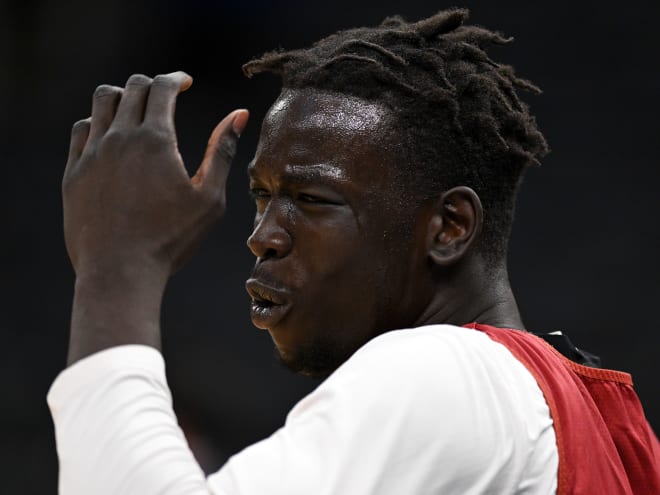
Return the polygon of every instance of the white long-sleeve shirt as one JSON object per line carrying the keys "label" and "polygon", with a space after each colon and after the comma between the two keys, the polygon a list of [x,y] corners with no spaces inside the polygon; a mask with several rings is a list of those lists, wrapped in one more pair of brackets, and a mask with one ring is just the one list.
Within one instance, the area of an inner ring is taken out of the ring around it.
{"label": "white long-sleeve shirt", "polygon": [[91,355],[63,371],[51,387],[48,399],[55,425],[60,471],[60,495],[152,494],[165,495],[302,495],[533,494],[556,493],[558,459],[554,431],[547,404],[535,380],[505,347],[478,331],[444,324],[389,332],[371,340],[290,411],[285,425],[268,438],[236,454],[216,473],[206,478],[195,460],[176,421],[160,352],[145,346],[120,346]]}

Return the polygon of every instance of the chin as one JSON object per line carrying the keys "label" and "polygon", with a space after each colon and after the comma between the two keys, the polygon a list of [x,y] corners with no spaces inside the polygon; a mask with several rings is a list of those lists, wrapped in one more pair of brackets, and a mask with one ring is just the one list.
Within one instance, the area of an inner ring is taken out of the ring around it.
{"label": "chin", "polygon": [[352,352],[347,354],[344,350],[335,346],[312,344],[312,343],[299,347],[294,350],[286,349],[276,346],[274,351],[276,359],[283,367],[295,373],[315,378],[325,378],[331,374],[344,362],[349,358]]}

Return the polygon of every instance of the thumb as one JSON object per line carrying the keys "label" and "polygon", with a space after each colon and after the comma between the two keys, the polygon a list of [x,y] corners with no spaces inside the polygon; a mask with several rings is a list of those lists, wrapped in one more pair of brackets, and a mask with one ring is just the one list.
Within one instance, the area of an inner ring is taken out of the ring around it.
{"label": "thumb", "polygon": [[249,116],[248,110],[242,109],[234,111],[225,117],[215,128],[210,136],[202,163],[196,173],[191,180],[193,184],[203,189],[224,189],[229,170],[236,151],[238,139],[246,126]]}

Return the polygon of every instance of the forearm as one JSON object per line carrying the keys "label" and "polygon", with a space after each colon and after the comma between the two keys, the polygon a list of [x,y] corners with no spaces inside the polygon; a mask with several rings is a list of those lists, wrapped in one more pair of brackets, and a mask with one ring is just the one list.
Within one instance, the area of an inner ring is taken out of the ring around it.
{"label": "forearm", "polygon": [[145,345],[159,349],[161,340],[160,333],[160,315],[161,303],[168,275],[165,269],[150,260],[127,264],[119,262],[107,267],[94,265],[79,272],[76,281],[71,323],[68,363],[70,365],[82,358],[104,349],[120,345],[131,344]]}

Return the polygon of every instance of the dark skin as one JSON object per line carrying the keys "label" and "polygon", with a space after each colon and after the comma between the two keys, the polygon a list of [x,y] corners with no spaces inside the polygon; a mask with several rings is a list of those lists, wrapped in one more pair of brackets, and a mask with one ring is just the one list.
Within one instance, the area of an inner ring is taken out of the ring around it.
{"label": "dark skin", "polygon": [[[257,260],[247,288],[252,300],[253,324],[269,331],[283,362],[296,371],[319,376],[328,374],[371,338],[388,330],[437,323],[463,324],[474,321],[510,328],[523,328],[505,270],[490,272],[474,247],[482,229],[483,211],[477,194],[466,186],[438,192],[437,197],[414,206],[394,196],[393,145],[386,132],[393,116],[388,109],[358,98],[312,90],[284,91],[265,118],[255,158],[249,167],[250,188],[257,204],[254,230],[247,243]],[[238,137],[247,123],[247,110],[232,111],[214,130],[204,159],[196,175],[189,179],[177,150],[173,119],[176,96],[191,85],[191,78],[182,72],[153,78],[132,75],[124,89],[101,85],[94,95],[92,117],[75,125],[63,185],[66,245],[77,276],[71,328],[69,364],[97,351],[122,344],[160,345],[160,306],[167,279],[186,261],[224,210],[225,182]]]}

